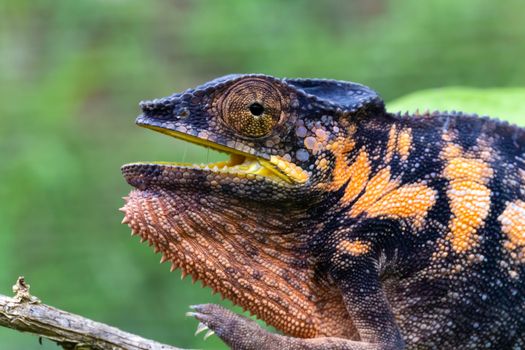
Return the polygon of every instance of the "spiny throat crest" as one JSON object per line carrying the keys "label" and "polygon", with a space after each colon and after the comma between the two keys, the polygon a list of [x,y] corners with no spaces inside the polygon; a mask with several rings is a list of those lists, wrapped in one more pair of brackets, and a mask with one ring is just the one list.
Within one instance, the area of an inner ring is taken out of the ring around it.
{"label": "spiny throat crest", "polygon": [[[300,337],[335,336],[352,337],[354,328],[346,313],[340,295],[331,288],[316,281],[312,261],[306,261],[298,249],[307,239],[298,222],[305,221],[304,212],[284,212],[280,210],[261,210],[255,206],[237,203],[212,196],[197,198],[190,193],[168,191],[161,188],[153,188],[145,191],[132,191],[126,199],[126,203],[122,210],[125,214],[123,222],[131,228],[133,235],[139,235],[142,242],[146,242],[162,255],[161,262],[171,262],[171,271],[181,269],[183,277],[190,274],[194,282],[198,280],[222,296],[287,334]],[[291,219],[284,223],[283,216]]]}

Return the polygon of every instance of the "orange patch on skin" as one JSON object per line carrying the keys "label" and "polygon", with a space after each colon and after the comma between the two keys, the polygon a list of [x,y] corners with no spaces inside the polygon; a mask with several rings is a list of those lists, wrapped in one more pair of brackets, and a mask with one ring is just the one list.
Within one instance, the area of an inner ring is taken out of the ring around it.
{"label": "orange patch on skin", "polygon": [[491,192],[486,186],[473,181],[453,181],[448,192],[448,196],[451,202],[451,208],[454,216],[450,222],[449,226],[451,233],[450,239],[454,250],[459,253],[465,252],[476,246],[478,242],[477,230],[482,227],[490,209],[491,199]]}
{"label": "orange patch on skin", "polygon": [[397,146],[397,150],[403,161],[407,160],[410,154],[410,151],[412,147],[412,130],[410,129],[403,129],[405,130],[401,131],[398,137]]}
{"label": "orange patch on skin", "polygon": [[352,151],[355,147],[355,143],[347,139],[339,139],[332,143],[328,145],[327,148],[329,150],[334,154],[335,158],[335,165],[332,174],[332,182],[328,184],[321,184],[321,187],[331,191],[337,190],[347,182],[350,180],[351,174],[349,170],[349,166],[347,162],[347,157],[348,153]]}
{"label": "orange patch on skin", "polygon": [[447,163],[442,175],[450,181],[447,195],[449,199],[453,217],[449,223],[450,234],[446,235],[456,253],[463,253],[469,251],[478,244],[478,238],[477,232],[484,224],[485,220],[489,214],[491,202],[491,192],[487,185],[493,174],[493,169],[482,159],[464,152],[459,145],[452,143],[445,147],[442,155]]}
{"label": "orange patch on skin", "polygon": [[366,210],[367,216],[372,217],[388,217],[396,219],[409,219],[413,221],[413,225],[417,228],[421,228],[430,208],[434,206],[437,198],[437,192],[424,184],[410,184],[398,188],[383,197]]}
{"label": "orange patch on skin", "polygon": [[347,240],[343,240],[338,244],[337,249],[343,252],[348,253],[354,256],[360,256],[369,253],[371,249],[371,245],[369,242],[365,242],[361,240],[357,240],[351,241]]}
{"label": "orange patch on skin", "polygon": [[519,251],[519,258],[521,262],[525,262],[525,202],[520,200],[514,202],[508,203],[506,209],[498,219],[501,223],[503,232],[507,235],[508,240],[504,243],[504,247],[511,252]]}
{"label": "orange patch on skin", "polygon": [[399,182],[397,180],[391,181],[391,173],[390,166],[379,171],[367,184],[365,192],[361,198],[355,203],[350,212],[351,216],[355,217],[365,212],[375,204],[381,197],[395,189],[399,186]]}
{"label": "orange patch on skin", "polygon": [[487,183],[493,175],[493,171],[482,159],[471,159],[463,157],[457,157],[449,160],[448,164],[445,169],[443,174],[447,179],[475,181],[476,182]]}
{"label": "orange patch on skin", "polygon": [[350,180],[346,188],[342,201],[343,203],[347,203],[351,202],[356,199],[359,194],[363,191],[367,184],[370,176],[371,170],[371,166],[366,151],[362,150],[358,156],[353,164],[349,167],[348,171],[350,175]]}
{"label": "orange patch on skin", "polygon": [[397,128],[395,124],[391,127],[389,134],[389,136],[387,146],[387,151],[385,159],[386,163],[390,163],[392,159],[396,150],[397,138]]}
{"label": "orange patch on skin", "polygon": [[412,145],[412,130],[407,128],[400,131],[397,130],[397,126],[394,124],[391,128],[389,134],[387,146],[387,150],[385,158],[385,162],[388,163],[392,160],[395,154],[399,155],[402,161],[406,161],[408,159]]}

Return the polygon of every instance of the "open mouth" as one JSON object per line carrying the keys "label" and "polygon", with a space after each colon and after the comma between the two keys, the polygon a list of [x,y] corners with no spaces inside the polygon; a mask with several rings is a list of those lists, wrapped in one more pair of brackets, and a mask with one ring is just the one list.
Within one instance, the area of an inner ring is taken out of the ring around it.
{"label": "open mouth", "polygon": [[137,164],[154,164],[204,171],[253,179],[259,176],[272,181],[289,183],[290,184],[298,184],[306,182],[309,175],[296,165],[277,156],[269,156],[269,160],[220,144],[216,143],[191,135],[150,125],[139,125],[144,127],[188,142],[229,155],[229,160],[223,161],[197,164],[185,162],[140,162]]}

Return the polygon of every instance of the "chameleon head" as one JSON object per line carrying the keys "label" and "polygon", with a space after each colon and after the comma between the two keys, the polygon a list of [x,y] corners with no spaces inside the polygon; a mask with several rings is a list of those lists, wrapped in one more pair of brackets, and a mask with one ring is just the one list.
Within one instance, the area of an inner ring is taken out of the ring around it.
{"label": "chameleon head", "polygon": [[178,268],[287,334],[301,337],[332,336],[352,337],[352,328],[338,292],[316,278],[315,258],[309,254],[309,227],[321,224],[315,221],[315,205],[327,199],[322,184],[331,181],[333,174],[333,146],[351,138],[354,131],[352,120],[375,109],[383,109],[382,101],[373,91],[361,85],[337,81],[280,79],[261,75],[229,75],[195,88],[164,98],[140,103],[144,113],[137,118],[138,125],[193,143],[227,153],[230,160],[202,165],[170,162],[143,162],[122,166],[123,177],[135,188],[126,199],[124,223],[162,254],[162,261],[171,261],[173,270]]}

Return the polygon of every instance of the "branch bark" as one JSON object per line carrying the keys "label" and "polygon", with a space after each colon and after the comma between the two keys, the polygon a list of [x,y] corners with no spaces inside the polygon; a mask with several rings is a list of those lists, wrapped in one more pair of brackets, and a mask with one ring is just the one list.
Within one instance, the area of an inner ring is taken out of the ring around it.
{"label": "branch bark", "polygon": [[181,349],[143,338],[104,324],[42,304],[39,299],[29,294],[29,286],[21,276],[13,287],[16,296],[11,298],[0,294],[0,326],[31,333],[51,340],[68,350],[72,349],[109,350],[181,350]]}

